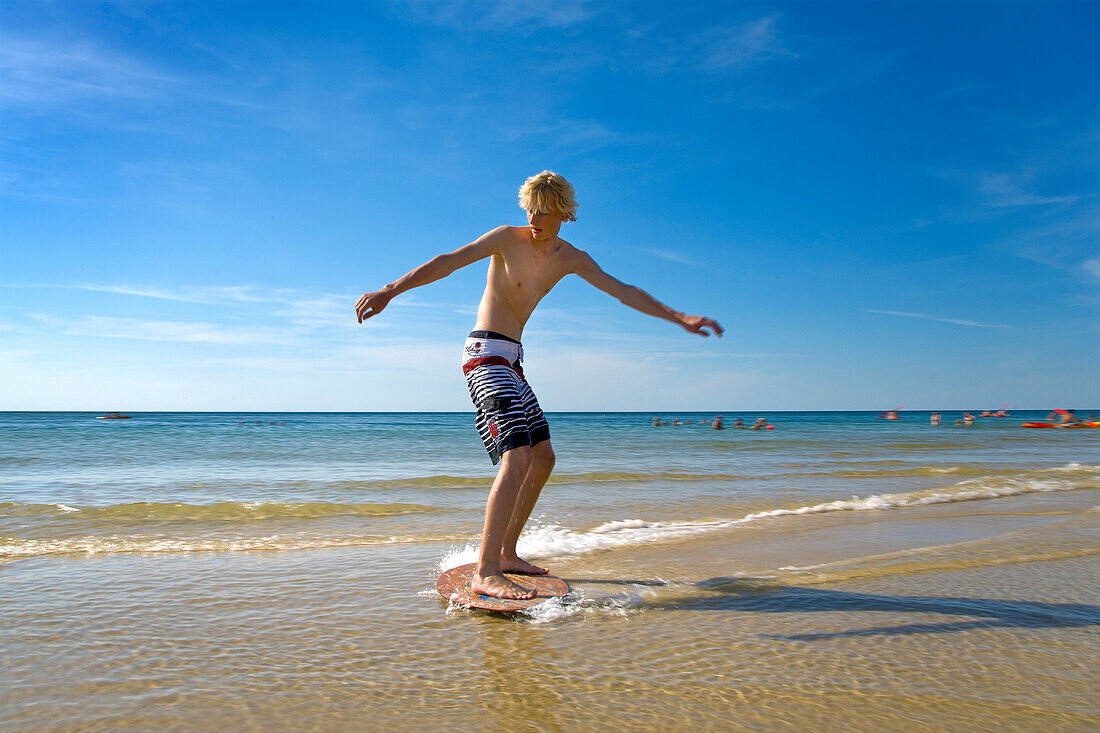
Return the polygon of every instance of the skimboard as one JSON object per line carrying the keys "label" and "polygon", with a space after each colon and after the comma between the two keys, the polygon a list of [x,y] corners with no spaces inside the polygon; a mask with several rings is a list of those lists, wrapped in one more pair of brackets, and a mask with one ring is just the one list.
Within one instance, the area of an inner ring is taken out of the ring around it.
{"label": "skimboard", "polygon": [[502,612],[512,612],[526,609],[551,599],[569,594],[569,587],[565,581],[558,577],[547,575],[528,575],[512,573],[503,573],[508,579],[525,588],[535,588],[538,594],[533,598],[524,600],[498,598],[476,593],[468,585],[476,567],[474,562],[446,570],[438,579],[436,585],[437,592],[444,598],[463,607]]}

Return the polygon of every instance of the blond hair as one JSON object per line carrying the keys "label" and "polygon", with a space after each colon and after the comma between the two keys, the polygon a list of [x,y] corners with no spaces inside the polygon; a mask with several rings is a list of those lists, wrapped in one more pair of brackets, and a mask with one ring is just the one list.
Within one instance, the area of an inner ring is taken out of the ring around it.
{"label": "blond hair", "polygon": [[538,213],[559,213],[564,221],[576,221],[577,204],[573,187],[564,177],[549,170],[544,171],[527,179],[519,190],[519,205],[526,210]]}

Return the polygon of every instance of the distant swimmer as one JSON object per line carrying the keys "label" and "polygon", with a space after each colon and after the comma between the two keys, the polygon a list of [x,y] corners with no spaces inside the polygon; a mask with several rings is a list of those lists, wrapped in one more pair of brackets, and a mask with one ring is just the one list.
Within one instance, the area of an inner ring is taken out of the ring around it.
{"label": "distant swimmer", "polygon": [[[722,336],[723,328],[712,319],[675,311],[636,286],[627,285],[603,271],[590,255],[558,236],[563,223],[576,220],[577,203],[572,185],[558,173],[544,171],[527,179],[519,191],[519,205],[526,210],[527,226],[498,226],[467,245],[437,256],[379,290],[362,294],[354,306],[359,324],[383,312],[393,298],[409,290],[438,281],[471,264],[488,259],[487,280],[473,330],[462,347],[462,368],[476,413],[475,424],[491,460],[499,468],[488,497],[476,569],[468,584],[473,592],[493,597],[525,600],[535,597],[537,591],[515,584],[504,575],[507,571],[542,575],[548,571],[518,557],[516,543],[555,464],[548,423],[524,374],[521,338],[525,326],[540,301],[564,278],[572,273],[626,305],[648,315],[667,320],[693,334]],[[448,196],[446,189],[425,193],[427,197]],[[454,221],[436,222],[432,227],[453,226]]]}
{"label": "distant swimmer", "polygon": [[753,430],[764,430],[768,428],[765,418],[762,417],[757,419],[753,425],[748,429]]}
{"label": "distant swimmer", "polygon": [[677,418],[674,418],[673,422],[670,424],[674,426],[679,426],[684,424]]}
{"label": "distant swimmer", "polygon": [[1060,411],[1055,411],[1061,413],[1058,423],[1062,425],[1066,425],[1082,421],[1074,415],[1074,410],[1062,410]]}
{"label": "distant swimmer", "polygon": [[714,419],[712,423],[712,429],[719,430],[723,429],[723,415],[717,415]]}
{"label": "distant swimmer", "polygon": [[973,425],[975,418],[972,414],[968,412],[964,412],[963,417],[963,423],[968,426]]}
{"label": "distant swimmer", "polygon": [[933,412],[930,419],[931,425],[936,426],[940,425],[941,418],[941,414],[938,412]]}
{"label": "distant swimmer", "polygon": [[737,418],[734,422],[732,426],[734,428],[741,429],[745,429],[744,423],[742,418]]}
{"label": "distant swimmer", "polygon": [[652,426],[656,427],[664,424],[659,417],[654,417],[652,421]]}

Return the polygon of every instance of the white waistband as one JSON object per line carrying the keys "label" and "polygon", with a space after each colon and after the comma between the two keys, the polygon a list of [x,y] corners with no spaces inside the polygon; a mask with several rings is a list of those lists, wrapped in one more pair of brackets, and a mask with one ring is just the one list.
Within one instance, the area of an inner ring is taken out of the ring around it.
{"label": "white waistband", "polygon": [[492,356],[499,356],[505,358],[509,363],[522,362],[523,358],[523,350],[521,345],[510,341],[495,339],[470,337],[466,339],[463,351],[462,363],[464,364],[474,359]]}

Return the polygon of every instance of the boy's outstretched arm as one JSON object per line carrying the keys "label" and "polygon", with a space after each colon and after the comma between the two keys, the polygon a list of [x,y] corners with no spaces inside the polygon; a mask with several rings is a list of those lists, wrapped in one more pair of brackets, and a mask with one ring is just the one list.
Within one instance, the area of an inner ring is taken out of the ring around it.
{"label": "boy's outstretched arm", "polygon": [[626,305],[644,313],[673,322],[691,332],[704,336],[712,335],[705,328],[710,328],[716,336],[722,337],[724,330],[715,320],[700,316],[691,316],[673,310],[639,288],[625,284],[603,271],[587,253],[577,249],[578,255],[573,271],[592,285],[616,298]]}
{"label": "boy's outstretched arm", "polygon": [[494,254],[502,240],[505,227],[500,227],[483,235],[475,241],[452,252],[440,255],[411,271],[395,281],[374,292],[364,293],[357,301],[355,307],[357,318],[359,323],[381,312],[395,296],[413,288],[425,285],[448,276],[460,268]]}

